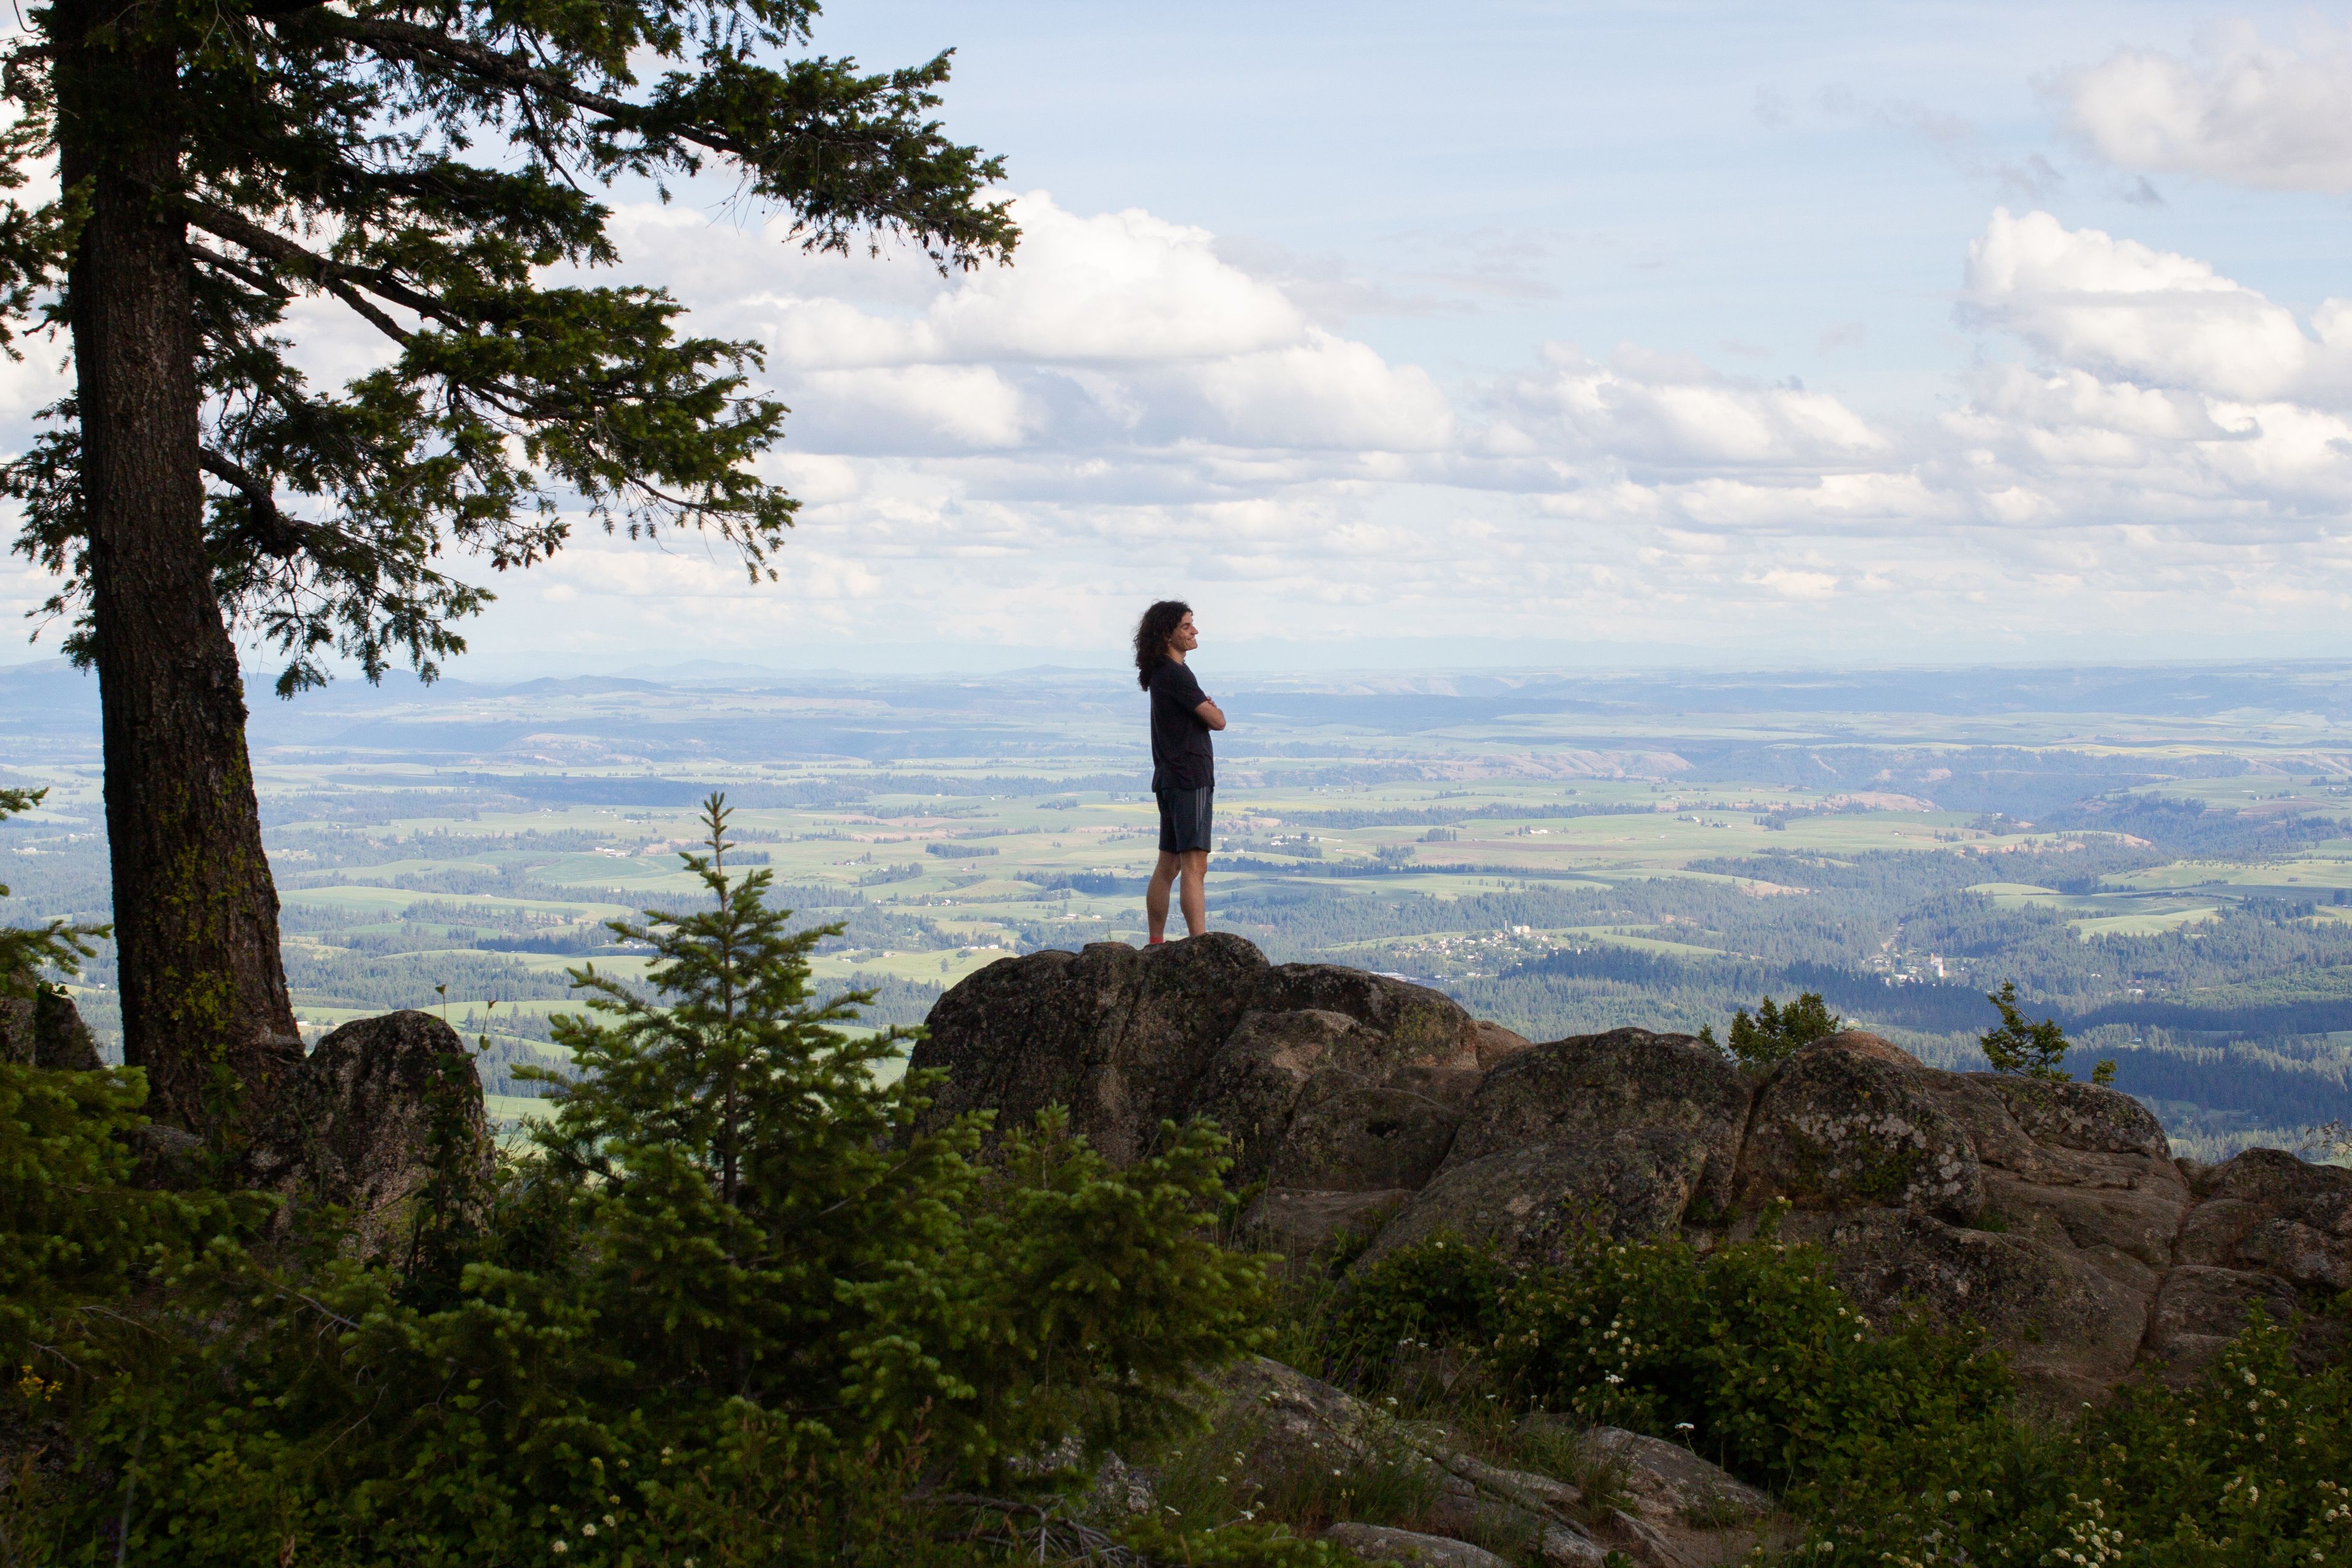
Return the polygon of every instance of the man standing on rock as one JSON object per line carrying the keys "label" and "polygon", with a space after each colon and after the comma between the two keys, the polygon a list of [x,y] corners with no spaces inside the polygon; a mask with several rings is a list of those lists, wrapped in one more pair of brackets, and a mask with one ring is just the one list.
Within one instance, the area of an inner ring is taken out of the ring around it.
{"label": "man standing on rock", "polygon": [[1207,931],[1204,881],[1211,840],[1213,768],[1210,732],[1225,729],[1226,716],[1203,692],[1186,664],[1186,656],[1199,645],[1198,634],[1190,606],[1177,600],[1154,603],[1139,620],[1134,644],[1139,683],[1150,695],[1150,725],[1153,767],[1152,787],[1159,805],[1159,857],[1146,897],[1150,945],[1163,942],[1171,884],[1181,879],[1181,904],[1190,936]]}

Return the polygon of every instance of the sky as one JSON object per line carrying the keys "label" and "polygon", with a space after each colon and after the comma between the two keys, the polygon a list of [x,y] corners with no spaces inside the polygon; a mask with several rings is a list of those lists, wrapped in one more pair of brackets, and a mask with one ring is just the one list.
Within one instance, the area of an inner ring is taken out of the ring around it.
{"label": "sky", "polygon": [[[551,565],[501,577],[457,674],[540,674],[714,658],[789,668],[987,668],[1116,659],[1142,604],[1174,595],[1195,606],[1204,667],[1798,665],[2344,657],[2352,638],[2352,6],[2231,9],[2134,5],[1307,4],[1144,6],[839,0],[817,26],[816,48],[879,68],[958,50],[941,116],[952,133],[1003,155],[1024,238],[1013,265],[941,280],[913,256],[803,258],[778,217],[740,210],[725,185],[613,193],[622,278],[672,289],[699,331],[758,342],[792,419],[767,468],[805,503],[772,585],[688,537],[654,549],[583,531]],[[349,375],[380,353],[364,331],[323,305],[292,320],[313,374]],[[0,446],[17,447],[58,383],[54,352],[0,374]],[[16,559],[0,570],[0,615],[30,608],[47,588]]]}

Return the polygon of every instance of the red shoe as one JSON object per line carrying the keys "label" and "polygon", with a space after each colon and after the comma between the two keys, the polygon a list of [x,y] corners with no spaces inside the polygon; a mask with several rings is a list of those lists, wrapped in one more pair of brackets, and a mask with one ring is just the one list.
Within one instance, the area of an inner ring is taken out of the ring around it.
{"label": "red shoe", "polygon": [[1163,937],[1148,938],[1147,946],[1165,944],[1167,939]]}

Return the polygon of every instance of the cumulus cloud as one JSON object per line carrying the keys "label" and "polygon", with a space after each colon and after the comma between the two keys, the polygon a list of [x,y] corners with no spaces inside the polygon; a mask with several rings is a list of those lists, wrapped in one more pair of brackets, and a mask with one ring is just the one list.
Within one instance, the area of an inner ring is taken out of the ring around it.
{"label": "cumulus cloud", "polygon": [[1019,205],[1026,237],[1018,266],[951,278],[793,256],[768,234],[712,238],[649,216],[649,270],[667,276],[663,246],[692,246],[682,270],[696,313],[769,345],[772,380],[796,410],[776,469],[804,499],[782,589],[755,591],[699,556],[638,576],[626,544],[589,539],[549,572],[576,600],[513,611],[551,641],[651,617],[665,638],[689,643],[720,625],[735,646],[836,637],[1115,647],[1137,602],[1176,589],[1209,611],[1215,639],[1397,634],[1767,643],[1822,658],[2031,652],[2055,625],[2126,636],[2167,624],[2323,625],[2352,605],[2352,441],[2342,306],[2298,315],[2198,259],[2036,213],[1996,212],[1960,261],[1962,313],[1987,353],[1926,419],[1624,343],[1601,357],[1551,344],[1514,372],[1449,386],[1354,338],[1204,231],[1135,212],[1076,215],[1035,194]]}
{"label": "cumulus cloud", "polygon": [[[1969,249],[1962,309],[1967,319],[2012,333],[2032,353],[2033,364],[1990,363],[1972,376],[1966,403],[1938,422],[1945,447],[1930,452],[1926,470],[1957,492],[1971,495],[1986,519],[2052,532],[2158,529],[2162,537],[2134,531],[2133,558],[2152,575],[2208,552],[2236,552],[2241,569],[2285,545],[2316,552],[2314,561],[2340,562],[2352,501],[2352,306],[2330,300],[2306,321],[2201,261],[2089,229],[2069,230],[2048,214],[2000,214]],[[2332,578],[2333,594],[2352,585]]]}
{"label": "cumulus cloud", "polygon": [[2001,209],[1969,249],[1964,294],[1968,308],[1981,322],[2012,331],[2054,361],[2125,378],[2199,390],[2242,400],[2341,398],[2352,380],[2352,302],[2330,300],[2315,313],[2308,332],[2290,310],[2219,273],[2206,262],[2088,229],[2070,230],[2046,212],[2014,216]]}
{"label": "cumulus cloud", "polygon": [[2267,189],[2352,192],[2352,36],[2313,26],[2294,46],[2267,41],[2251,23],[2232,23],[2208,29],[2189,58],[2146,49],[2119,49],[2101,64],[2063,73],[2056,84],[2069,126],[2103,157],[2126,169],[2196,174]]}
{"label": "cumulus cloud", "polygon": [[[801,409],[795,437],[849,451],[1161,449],[1181,445],[1342,453],[1428,452],[1452,441],[1453,405],[1423,370],[1390,363],[1370,347],[1318,324],[1279,285],[1223,258],[1212,233],[1133,210],[1082,216],[1034,192],[1013,204],[1024,234],[1017,267],[990,267],[929,283],[911,298],[901,287],[876,289],[836,259],[778,261],[780,232],[722,242],[683,229],[659,208],[623,215],[639,242],[638,269],[673,279],[698,309],[764,342],[778,388]],[[734,268],[714,261],[714,247],[736,252]]]}
{"label": "cumulus cloud", "polygon": [[[1115,648],[1137,603],[1174,590],[1196,598],[1215,640],[1411,635],[1660,641],[1793,650],[1825,658],[2032,652],[2055,625],[2124,637],[2168,626],[2336,626],[2352,602],[2352,307],[2333,301],[2303,317],[2200,260],[2038,213],[1995,212],[1959,263],[1961,311],[1984,353],[1928,416],[1625,343],[1599,357],[1564,344],[1536,348],[1516,371],[1448,384],[1385,354],[1206,231],[1138,212],[1076,214],[1039,193],[1020,198],[1020,264],[941,279],[918,264],[802,257],[778,232],[725,228],[655,206],[625,210],[618,224],[633,275],[676,288],[700,330],[758,340],[793,417],[767,468],[803,501],[778,586],[751,585],[730,554],[686,535],[650,548],[591,533],[506,595],[473,633],[478,647],[584,658],[619,645],[733,651],[896,640]],[[325,373],[369,353],[305,317],[305,353]],[[43,584],[0,563],[0,605],[29,606]]]}
{"label": "cumulus cloud", "polygon": [[1499,416],[1488,437],[1498,450],[1620,461],[1677,469],[1720,468],[1812,471],[1869,460],[1887,451],[1887,438],[1834,397],[1788,385],[1758,385],[1732,381],[1695,360],[1622,346],[1608,365],[1597,364],[1571,347],[1548,347],[1541,368],[1507,378],[1498,390]]}

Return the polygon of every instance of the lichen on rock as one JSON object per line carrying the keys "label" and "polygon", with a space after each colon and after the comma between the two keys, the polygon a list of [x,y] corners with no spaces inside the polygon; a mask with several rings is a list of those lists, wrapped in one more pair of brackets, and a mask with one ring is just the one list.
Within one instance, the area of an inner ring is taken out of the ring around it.
{"label": "lichen on rock", "polygon": [[1916,1208],[1962,1225],[1976,1219],[1985,1205],[1981,1163],[1963,1127],[1919,1087],[1920,1068],[1904,1066],[1832,1037],[1805,1049],[1781,1067],[1760,1090],[1740,1159],[1738,1204],[1751,1209],[1780,1197],[1802,1209],[1856,1206]]}

